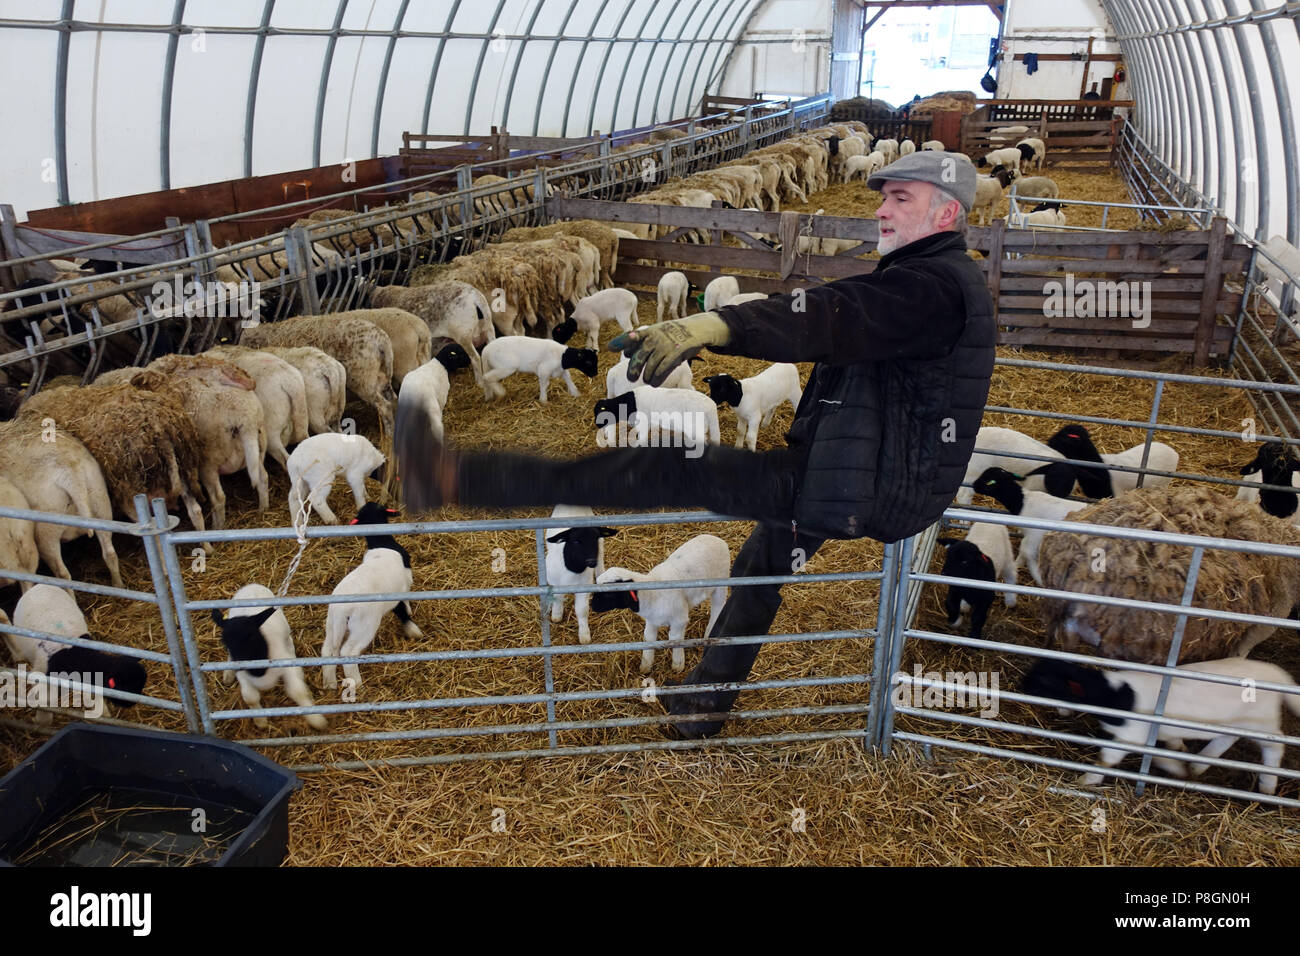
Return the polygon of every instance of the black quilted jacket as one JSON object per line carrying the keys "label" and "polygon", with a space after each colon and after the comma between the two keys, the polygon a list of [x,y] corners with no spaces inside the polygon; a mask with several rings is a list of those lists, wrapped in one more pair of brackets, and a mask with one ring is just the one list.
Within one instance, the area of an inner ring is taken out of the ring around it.
{"label": "black quilted jacket", "polygon": [[979,265],[967,256],[963,237],[946,231],[918,240],[885,256],[872,274],[836,280],[807,290],[718,310],[732,331],[731,345],[714,351],[780,362],[817,362],[787,437],[791,449],[807,449],[806,467],[796,490],[796,528],[820,537],[853,538],[868,536],[888,543],[919,532],[938,519],[959,488],[980,424],[993,369],[995,328],[993,303]]}

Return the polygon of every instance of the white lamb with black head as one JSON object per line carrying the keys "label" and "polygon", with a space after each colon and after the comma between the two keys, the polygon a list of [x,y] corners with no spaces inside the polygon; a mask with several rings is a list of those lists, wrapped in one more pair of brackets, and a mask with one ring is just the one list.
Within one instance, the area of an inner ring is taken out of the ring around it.
{"label": "white lamb with black head", "polygon": [[640,448],[656,442],[662,445],[666,436],[678,436],[684,448],[693,449],[720,442],[720,429],[716,405],[705,395],[690,388],[668,388],[643,385],[610,399],[597,400],[594,404],[594,422],[598,432],[598,441],[609,447],[618,443],[617,432],[621,425],[630,430],[633,439]]}
{"label": "white lamb with black head", "polygon": [[598,370],[598,356],[596,350],[569,348],[556,341],[522,336],[502,336],[489,343],[482,351],[484,387],[488,401],[506,396],[506,389],[499,382],[518,372],[530,373],[537,376],[539,383],[539,402],[546,404],[550,381],[556,377],[563,380],[571,396],[577,397],[579,392],[569,373],[575,369],[590,377],[595,377]]}
{"label": "white lamb with black head", "polygon": [[[280,607],[232,607],[224,618],[220,610],[213,609],[210,616],[219,629],[230,661],[287,660],[297,657],[288,620]],[[249,708],[261,707],[261,694],[273,690],[283,680],[286,694],[301,707],[315,707],[315,700],[306,682],[301,665],[223,671],[223,682],[228,685],[237,677],[242,699]],[[233,596],[236,600],[276,597],[271,590],[259,584],[249,584],[239,589]],[[328,722],[322,714],[310,714],[305,716],[309,725],[318,730],[325,730]],[[263,728],[270,726],[266,717],[253,717],[254,725]]]}
{"label": "white lamb with black head", "polygon": [[327,502],[334,480],[341,472],[352,490],[356,507],[361,508],[366,498],[364,481],[367,474],[379,481],[379,469],[385,464],[385,457],[364,436],[327,433],[309,437],[298,445],[288,459],[289,489],[288,504],[291,520],[296,521],[304,502],[309,502],[323,521],[334,524],[338,521]]}
{"label": "white lamb with black head", "polygon": [[441,349],[434,358],[408,374],[403,380],[399,394],[395,428],[399,434],[407,427],[413,405],[418,404],[423,407],[439,440],[444,436],[443,417],[450,391],[450,374],[460,368],[471,367],[468,355],[460,345],[452,344]]}
{"label": "white lamb with black head", "polygon": [[[1017,584],[1016,563],[1007,527],[986,522],[974,523],[964,540],[940,536],[938,542],[947,548],[942,575],[992,583],[1000,577],[1006,584]],[[970,638],[982,639],[982,630],[995,596],[994,591],[949,584],[945,602],[950,627],[958,628],[963,611],[971,611]],[[1016,594],[1005,591],[1004,598],[1006,607],[1015,607]]]}
{"label": "white lamb with black head", "polygon": [[[1012,474],[1001,468],[989,468],[974,483],[974,492],[994,497],[1010,514],[1035,518],[1062,520],[1067,515],[1088,506],[1088,502],[1060,498],[1041,492],[1024,489]],[[1046,530],[1021,527],[1022,537],[1017,563],[1024,563],[1029,569],[1036,584],[1041,588],[1043,580],[1038,561],[1038,553]]]}
{"label": "white lamb with black head", "polygon": [[[320,656],[359,656],[372,645],[384,615],[390,611],[397,617],[407,637],[418,638],[423,633],[412,620],[409,602],[405,600],[330,604],[327,614],[325,639]],[[361,564],[341,580],[332,593],[336,595],[380,594],[409,592],[414,584],[409,554],[391,535],[377,535],[366,537],[367,550]],[[366,503],[352,524],[383,524],[396,513],[375,503]],[[325,688],[334,689],[337,685],[336,665],[327,664],[322,666],[322,679]],[[353,690],[363,682],[357,663],[343,664],[344,677],[353,680]]]}
{"label": "white lamb with black head", "polygon": [[738,282],[734,276],[723,276],[709,282],[705,288],[703,308],[704,312],[711,312],[722,306],[727,305],[733,297],[740,294]]}
{"label": "white lamb with black head", "polygon": [[[607,398],[613,398],[645,384],[642,379],[630,380],[627,375],[629,360],[626,356],[609,369],[606,375]],[[692,364],[701,360],[699,356],[692,356],[690,360],[677,366],[658,388],[668,388],[693,389],[693,379]]]}
{"label": "white lamb with black head", "polygon": [[708,385],[711,398],[718,406],[731,405],[736,411],[738,422],[735,447],[746,446],[754,452],[759,429],[769,424],[780,406],[789,400],[793,409],[797,409],[802,394],[797,367],[789,363],[776,363],[754,376],[739,380],[730,375],[722,374],[706,377],[703,381]]}
{"label": "white lamb with black head", "polygon": [[[604,538],[616,535],[618,531],[611,527],[555,527],[546,529],[546,571],[548,584],[560,586],[591,585],[604,570]],[[589,614],[591,593],[577,593],[573,595],[580,644],[590,643]],[[592,508],[563,505],[555,506],[551,517],[561,518],[594,516]],[[567,596],[560,594],[552,599],[550,611],[552,622],[559,622],[563,616]]]}
{"label": "white lamb with black head", "polygon": [[671,271],[664,274],[660,279],[657,286],[657,321],[661,322],[665,320],[665,312],[668,318],[685,318],[687,314],[691,285],[687,276],[679,271]]}
{"label": "white lamb with black head", "polygon": [[609,288],[584,297],[575,305],[569,318],[558,324],[552,332],[552,339],[563,344],[577,331],[581,330],[587,334],[587,348],[596,349],[599,344],[599,331],[603,322],[616,321],[623,332],[631,331],[635,324],[638,300],[636,294],[629,290],[618,288]]}
{"label": "white lamb with black head", "polygon": [[[685,668],[685,652],[679,642],[684,639],[691,609],[707,600],[710,604],[710,616],[705,631],[706,636],[710,633],[726,600],[728,588],[724,585],[715,587],[693,587],[674,589],[634,589],[594,593],[590,609],[600,612],[622,608],[631,609],[644,619],[645,624],[643,641],[652,643],[658,640],[658,632],[665,627],[669,628],[668,641],[672,646],[672,669],[679,672]],[[597,578],[596,584],[658,582],[678,580],[704,580],[728,578],[730,570],[730,553],[726,542],[714,535],[702,534],[689,540],[646,574],[612,566]],[[640,671],[647,674],[653,669],[654,649],[643,649]]]}
{"label": "white lamb with black head", "polygon": [[[147,677],[144,666],[139,659],[96,649],[73,646],[51,639],[25,637],[6,633],[3,638],[15,662],[27,664],[33,672],[48,675],[61,675],[70,680],[100,684],[108,689],[136,694],[142,693]],[[94,640],[74,598],[62,588],[38,583],[24,593],[15,607],[12,626],[59,637]],[[34,717],[38,724],[50,724],[53,715],[43,710]],[[117,706],[126,708],[134,705],[133,701],[115,700]],[[0,623],[10,624],[8,617],[0,610]],[[50,687],[50,693],[58,695],[57,689]]]}

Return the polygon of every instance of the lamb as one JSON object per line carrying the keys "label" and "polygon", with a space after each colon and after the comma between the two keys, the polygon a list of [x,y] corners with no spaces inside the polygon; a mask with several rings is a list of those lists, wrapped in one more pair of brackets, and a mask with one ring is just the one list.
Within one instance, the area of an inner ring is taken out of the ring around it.
{"label": "lamb", "polygon": [[498,383],[516,372],[528,372],[538,376],[540,390],[539,401],[546,405],[550,379],[562,377],[571,396],[576,397],[580,394],[569,373],[572,368],[594,378],[598,369],[598,356],[595,350],[568,348],[555,341],[517,336],[503,336],[493,341],[483,350],[484,388],[489,401],[506,395],[506,389]]}
{"label": "lamb", "polygon": [[1016,177],[1010,169],[1002,168],[994,171],[992,176],[976,176],[976,197],[971,209],[971,215],[978,211],[980,215],[980,224],[985,225],[988,219],[993,217],[994,206],[1001,200],[1004,191]]}
{"label": "lamb", "polygon": [[[297,657],[289,625],[281,607],[232,607],[224,618],[220,610],[212,608],[211,617],[218,628],[230,661],[285,660]],[[286,694],[301,707],[315,707],[315,700],[305,680],[301,665],[222,671],[222,681],[228,685],[237,677],[242,698],[247,706],[258,709],[261,705],[261,694],[275,688],[283,680]],[[234,599],[274,598],[274,592],[256,583],[243,586],[233,595]],[[309,726],[323,731],[328,725],[324,714],[310,714],[305,716]],[[255,726],[265,728],[271,726],[265,717],[253,717]]]}
{"label": "lamb", "polygon": [[1059,188],[1057,183],[1049,178],[1040,176],[1024,177],[1016,180],[1012,193],[1019,198],[1036,198],[1055,199],[1059,197]]}
{"label": "lamb", "polygon": [[[1040,492],[1023,489],[1012,474],[1003,469],[994,467],[986,470],[974,483],[975,492],[995,497],[1011,514],[1035,518],[1060,520],[1071,513],[1087,507],[1086,503],[1064,499]],[[1025,563],[1038,587],[1043,587],[1043,579],[1038,560],[1038,555],[1045,533],[1042,529],[1021,528],[1022,538],[1016,564]]]}
{"label": "lamb", "polygon": [[881,152],[885,158],[885,165],[891,164],[899,158],[899,144],[896,139],[890,138],[888,139],[880,139],[875,142],[875,150]]}
{"label": "lamb", "polygon": [[247,328],[242,333],[241,344],[253,348],[265,346],[309,346],[317,348],[339,361],[346,369],[348,391],[376,409],[384,434],[391,434],[396,396],[392,387],[393,349],[388,335],[370,322],[338,315],[297,317]]}
{"label": "lamb", "polygon": [[[616,535],[618,530],[608,527],[556,527],[546,529],[546,577],[548,584],[559,586],[591,585],[604,570],[604,538]],[[591,641],[588,616],[591,594],[586,592],[573,594],[580,643],[587,644]],[[552,512],[552,517],[560,518],[593,516],[594,512],[588,507],[557,505]],[[552,597],[550,613],[552,622],[559,622],[563,617],[566,595],[560,594]]]}
{"label": "lamb", "polygon": [[328,506],[327,502],[335,477],[342,472],[353,493],[358,510],[366,500],[364,480],[384,465],[385,457],[364,436],[328,433],[309,437],[297,446],[288,461],[289,489],[288,504],[291,521],[296,522],[307,501],[324,522],[337,524],[337,518]]}
{"label": "lamb", "polygon": [[[16,422],[0,425],[0,473],[22,493],[30,509],[52,514],[112,520],[112,506],[102,469],[85,445],[66,430],[54,429],[52,442],[38,422]],[[61,558],[61,543],[81,536],[96,536],[113,586],[124,587],[119,564],[110,533],[38,521],[34,529],[35,544],[40,557],[55,576],[70,581],[72,575]]]}
{"label": "lamb", "polygon": [[927,141],[924,141],[921,147],[921,151],[946,151],[946,146],[942,141],[934,140]]}
{"label": "lamb", "polygon": [[[1289,447],[1280,443],[1266,443],[1260,447],[1254,459],[1239,470],[1246,480],[1269,485],[1300,487],[1300,463]],[[1270,490],[1242,486],[1238,488],[1235,500],[1259,504],[1265,512],[1275,517],[1289,520],[1300,526],[1300,516],[1297,512],[1297,494],[1293,492]]]}
{"label": "lamb", "polygon": [[[1045,536],[1040,550],[1044,585],[1085,595],[1119,596],[1176,605],[1182,602],[1192,549],[1163,543],[1117,539],[1093,534],[1052,532]],[[1255,505],[1230,499],[1203,486],[1167,485],[1133,490],[1115,499],[1105,499],[1078,512],[1069,520],[1138,529],[1300,546],[1300,529],[1262,512]],[[1096,647],[1102,656],[1150,664],[1166,663],[1177,618],[1173,614],[1066,600],[1044,598],[1041,604],[1048,640],[1072,651],[1082,642]],[[1289,557],[1205,549],[1192,602],[1195,606],[1284,619],[1300,601],[1300,562]],[[1186,618],[1178,663],[1245,655],[1277,629],[1274,625],[1191,616]],[[1104,571],[1094,570],[1099,555],[1104,558]]]}
{"label": "lamb", "polygon": [[911,139],[904,139],[899,145],[899,157],[910,155],[916,151],[916,145]]}
{"label": "lamb", "polygon": [[1039,138],[1026,138],[1019,141],[1016,145],[1021,154],[1021,165],[1026,168],[1031,165],[1041,170],[1045,154],[1045,142]]}
{"label": "lamb", "polygon": [[851,157],[842,165],[841,181],[846,183],[857,177],[865,180],[885,165],[885,155],[877,150],[865,155]]}
{"label": "lamb", "polygon": [[1021,456],[1031,455],[1060,460],[1065,457],[1062,453],[1031,437],[1013,429],[990,426],[983,426],[978,430],[975,445],[976,450],[968,462],[962,486],[955,495],[957,503],[964,506],[970,504],[974,493],[971,484],[989,468],[998,467],[1013,473],[1025,476],[1024,487],[1029,490],[1044,491],[1054,496],[1064,498],[1072,494],[1076,481],[1073,468],[1067,465],[1049,470],[1039,470],[1050,464]]}
{"label": "lamb", "polygon": [[1018,175],[1022,156],[1021,151],[1013,146],[994,150],[988,153],[976,162],[979,168],[1003,166],[1015,170]]}
{"label": "lamb", "polygon": [[688,311],[688,302],[691,285],[686,275],[678,271],[671,271],[661,276],[657,288],[657,321],[663,322],[667,311],[669,318],[685,318]]}
{"label": "lamb", "polygon": [[306,387],[301,373],[290,363],[268,352],[241,346],[224,345],[208,350],[204,355],[233,365],[245,372],[256,383],[255,394],[262,407],[265,418],[266,452],[283,468],[287,466],[288,446],[297,444],[309,436],[309,418]]}
{"label": "lamb", "polygon": [[[0,585],[14,583],[14,579],[3,576],[5,569],[34,575],[38,568],[40,556],[37,548],[34,523],[30,520],[0,516]],[[22,510],[31,510],[27,499],[16,486],[0,473],[0,507]],[[31,582],[21,582],[21,587],[24,592],[31,588]]]}
{"label": "lamb", "polygon": [[722,276],[709,282],[705,289],[704,296],[703,311],[708,312],[714,311],[721,306],[728,304],[731,298],[739,294],[739,288],[737,280],[734,276]]}
{"label": "lamb", "polygon": [[687,449],[701,448],[705,444],[720,444],[720,435],[717,408],[711,399],[693,389],[656,387],[643,385],[610,399],[598,400],[594,405],[594,417],[599,439],[608,447],[617,443],[617,430],[620,424],[633,428],[636,445],[644,448],[653,442],[664,443],[660,436],[666,432],[679,435]]}
{"label": "lamb", "polygon": [[[14,660],[28,665],[33,672],[89,684],[103,685],[114,691],[141,694],[147,679],[146,670],[139,659],[96,649],[69,645],[52,639],[38,639],[5,633],[4,640]],[[72,596],[60,587],[40,583],[25,591],[16,606],[11,626],[61,637],[93,640],[84,617]],[[48,724],[53,717],[47,711],[36,716],[37,723]],[[134,701],[118,700],[117,705],[124,708],[134,706]],[[9,619],[0,610],[0,622],[10,624]]]}
{"label": "lamb", "polygon": [[[1242,688],[1264,682],[1294,686],[1292,675],[1276,665],[1237,657],[1180,665],[1176,671],[1191,674],[1212,674],[1236,678],[1231,684],[1172,677],[1162,717],[1229,728],[1222,731],[1203,730],[1139,719],[1099,716],[1108,739],[1145,747],[1152,726],[1157,727],[1157,742],[1175,751],[1185,751],[1185,740],[1209,740],[1197,756],[1219,758],[1240,738],[1230,729],[1282,735],[1282,705],[1300,717],[1300,697],[1267,689],[1245,694]],[[1046,659],[1037,661],[1020,688],[1024,694],[1141,714],[1154,715],[1163,680],[1162,674],[1085,668],[1071,662]],[[1156,755],[1154,765],[1179,778],[1191,776],[1200,776],[1210,765]],[[1280,767],[1285,744],[1251,737],[1260,750],[1262,764],[1274,768]],[[1131,751],[1102,746],[1098,763],[1104,768],[1117,766]],[[1278,776],[1261,772],[1257,786],[1262,794],[1275,794]],[[1079,783],[1086,786],[1100,784],[1105,775],[1097,771],[1081,775]]]}
{"label": "lamb", "polygon": [[763,300],[769,298],[768,294],[755,292],[749,293],[742,293],[731,298],[726,305],[738,305],[753,301]]}
{"label": "lamb", "polygon": [[[1062,428],[1048,440],[1047,445],[1067,459],[1094,461],[1103,464],[1138,469],[1141,465],[1145,445],[1140,444],[1118,453],[1103,455],[1099,454],[1086,428],[1079,424],[1070,424]],[[1080,489],[1085,496],[1097,499],[1115,496],[1134,489],[1141,474],[1136,471],[1117,471],[1106,468],[1075,465],[1074,469]],[[1176,472],[1180,457],[1178,451],[1166,443],[1152,441],[1146,467],[1154,471]],[[1146,488],[1167,485],[1172,479],[1158,475],[1147,475],[1143,483]]]}
{"label": "lamb", "polygon": [[[635,388],[645,384],[640,378],[634,381],[628,379],[627,374],[629,360],[626,356],[608,370],[606,377],[607,393],[606,397],[611,399]],[[693,389],[693,376],[691,364],[699,358],[694,356],[690,361],[684,362],[673,370],[659,388]]]}
{"label": "lamb", "polygon": [[[393,610],[403,621],[403,631],[410,638],[422,637],[422,632],[410,618],[407,602],[398,600],[345,603],[331,603],[327,613],[326,634],[321,653],[322,657],[361,655],[373,642],[384,614]],[[388,547],[368,548],[360,565],[343,578],[333,591],[333,595],[365,595],[408,592],[412,586],[412,573],[398,552]],[[330,690],[337,688],[337,666],[333,664],[322,665],[322,679],[325,687]],[[343,664],[344,676],[352,681],[353,690],[362,684],[359,666],[355,662]]]}
{"label": "lamb", "polygon": [[[940,536],[937,542],[947,547],[947,553],[941,574],[945,576],[967,578],[991,583],[1000,577],[1006,584],[1017,585],[1017,566],[1006,526],[985,522],[974,523],[964,540]],[[957,628],[963,611],[971,610],[970,638],[982,639],[982,630],[995,595],[993,591],[950,584],[944,601],[950,627]],[[1004,592],[1004,602],[1007,607],[1015,607],[1017,596],[1014,592]]]}
{"label": "lamb", "polygon": [[442,416],[448,399],[450,388],[449,374],[458,363],[457,358],[464,355],[457,346],[450,346],[440,352],[436,358],[426,363],[406,377],[399,394],[396,427],[399,431],[406,427],[412,405],[418,404],[423,407],[439,440],[443,438],[444,433]]}
{"label": "lamb", "polygon": [[635,293],[622,288],[609,288],[583,298],[574,308],[570,317],[562,326],[570,324],[587,332],[587,347],[595,350],[599,345],[599,328],[604,321],[616,321],[624,332],[631,330],[635,324],[638,300]]}
{"label": "lamb", "polygon": [[260,350],[277,356],[295,367],[303,377],[307,402],[309,434],[317,434],[339,431],[346,401],[346,370],[340,362],[319,349],[307,346],[294,348],[268,346]]}
{"label": "lamb", "polygon": [[1066,214],[1056,205],[1049,203],[1043,203],[1034,207],[1032,211],[1027,213],[1021,212],[1009,218],[1008,225],[1013,228],[1052,227],[1061,227],[1066,225]]}
{"label": "lamb", "polygon": [[[708,600],[710,604],[710,617],[704,633],[709,635],[726,600],[727,588],[723,586],[675,589],[630,589],[625,591],[597,592],[592,597],[591,610],[599,612],[628,607],[642,617],[645,623],[643,640],[648,643],[657,642],[659,629],[669,627],[668,641],[672,647],[672,669],[679,672],[685,668],[685,652],[679,642],[684,639],[691,609]],[[715,535],[701,534],[690,539],[647,573],[640,573],[613,566],[597,577],[596,584],[660,582],[664,581],[721,579],[729,576],[730,554],[727,543]],[[640,673],[648,673],[653,669],[654,649],[648,648],[642,651]]]}
{"label": "lamb", "polygon": [[797,410],[802,394],[798,369],[791,363],[775,363],[756,375],[740,380],[726,374],[708,376],[704,380],[710,391],[710,396],[719,407],[728,404],[735,409],[737,417],[737,434],[734,447],[747,446],[750,451],[756,450],[756,442],[759,429],[770,423],[778,408],[787,401]]}

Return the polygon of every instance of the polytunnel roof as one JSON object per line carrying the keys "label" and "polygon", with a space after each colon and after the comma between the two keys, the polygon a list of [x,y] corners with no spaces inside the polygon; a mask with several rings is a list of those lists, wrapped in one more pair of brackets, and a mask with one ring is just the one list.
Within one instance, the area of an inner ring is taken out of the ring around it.
{"label": "polytunnel roof", "polygon": [[196,0],[0,0],[0,81],[6,91],[0,201],[13,203],[15,186],[31,209],[396,154],[403,132],[468,135],[502,125],[516,135],[574,136],[637,127],[690,115],[721,74],[730,50],[764,0]]}

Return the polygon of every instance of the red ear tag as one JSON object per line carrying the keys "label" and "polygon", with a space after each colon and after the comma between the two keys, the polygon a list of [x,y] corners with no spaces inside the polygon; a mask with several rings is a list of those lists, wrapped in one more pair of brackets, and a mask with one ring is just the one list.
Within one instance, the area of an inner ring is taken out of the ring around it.
{"label": "red ear tag", "polygon": [[1070,691],[1070,692],[1079,697],[1084,696],[1084,690],[1080,682],[1071,680],[1066,683]]}
{"label": "red ear tag", "polygon": [[981,558],[984,562],[988,564],[992,564],[991,559],[987,555],[981,554]]}
{"label": "red ear tag", "polygon": [[629,592],[631,596],[634,601],[638,601],[640,599],[638,599],[636,591],[629,591]]}
{"label": "red ear tag", "polygon": [[386,514],[391,517],[393,516],[397,516],[398,512],[392,509],[386,509]]}
{"label": "red ear tag", "polygon": [[349,523],[350,525],[354,525],[359,522],[357,521],[360,519],[354,518]]}
{"label": "red ear tag", "polygon": [[108,686],[113,689],[115,689],[115,678],[108,678]]}

